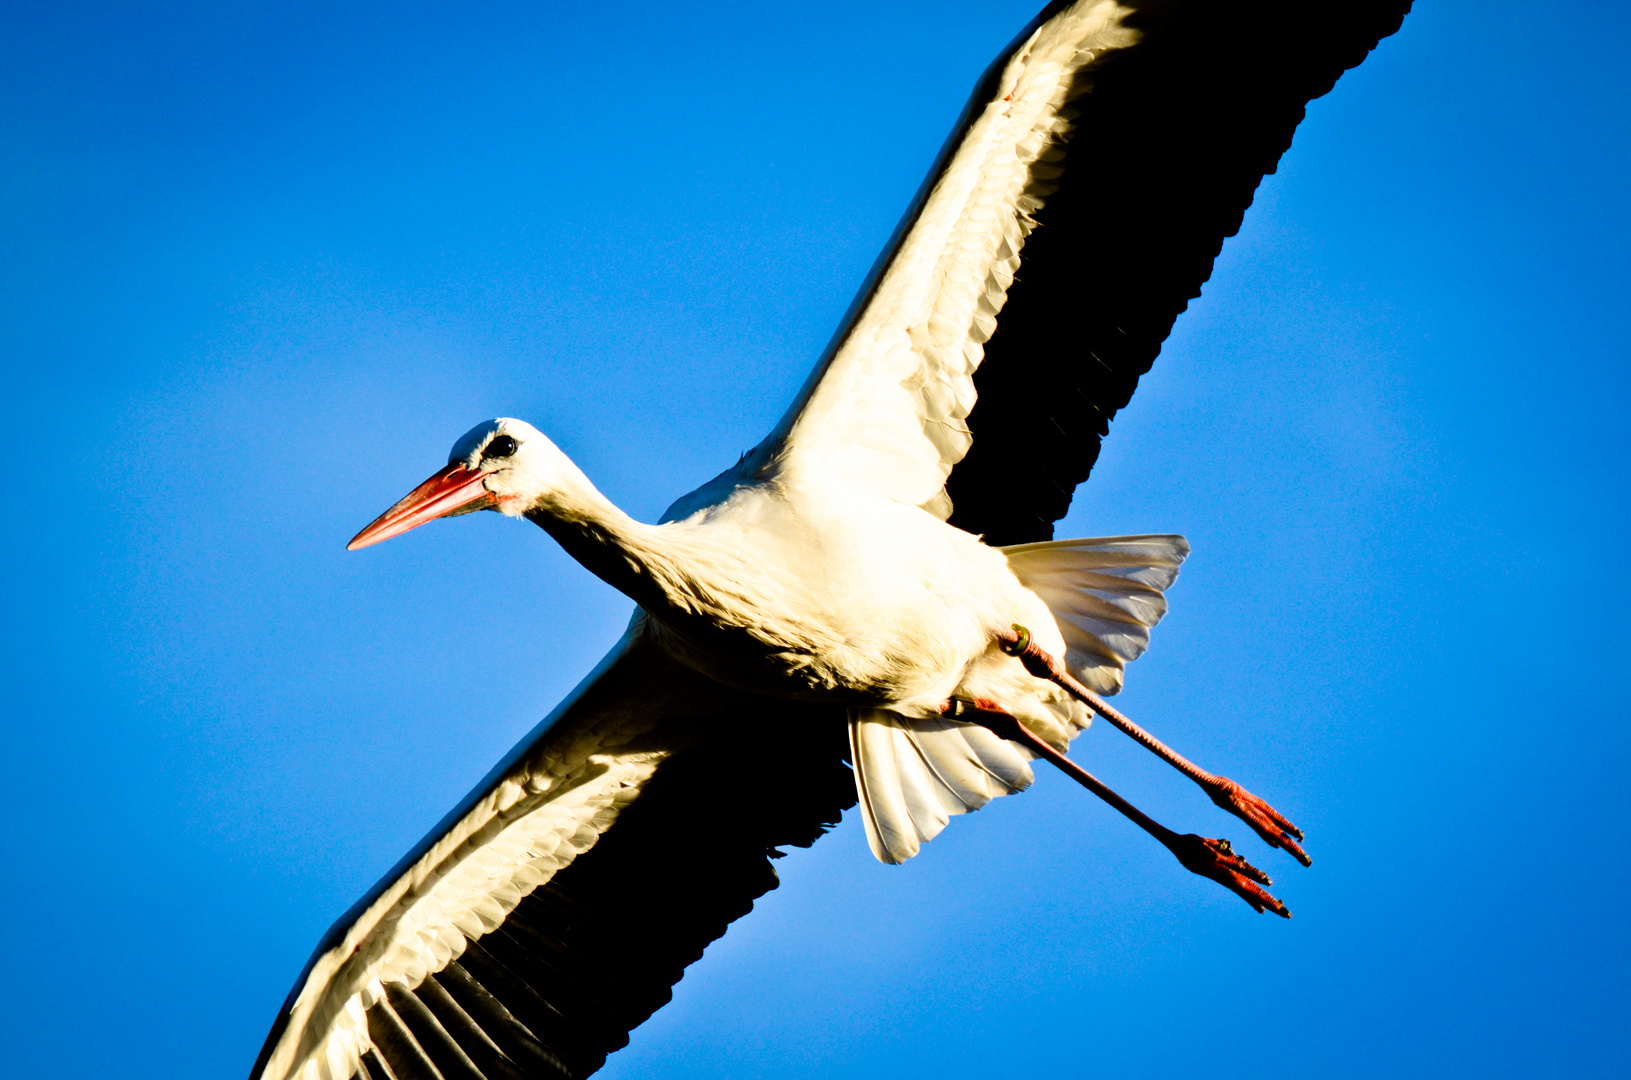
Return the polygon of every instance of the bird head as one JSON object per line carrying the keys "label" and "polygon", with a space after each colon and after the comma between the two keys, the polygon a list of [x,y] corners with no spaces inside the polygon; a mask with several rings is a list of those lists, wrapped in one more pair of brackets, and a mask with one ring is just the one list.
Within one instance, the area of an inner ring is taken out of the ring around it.
{"label": "bird head", "polygon": [[447,465],[396,503],[352,539],[346,549],[355,550],[394,537],[434,519],[490,509],[518,517],[559,486],[567,459],[549,439],[525,421],[500,417],[478,425],[454,443]]}

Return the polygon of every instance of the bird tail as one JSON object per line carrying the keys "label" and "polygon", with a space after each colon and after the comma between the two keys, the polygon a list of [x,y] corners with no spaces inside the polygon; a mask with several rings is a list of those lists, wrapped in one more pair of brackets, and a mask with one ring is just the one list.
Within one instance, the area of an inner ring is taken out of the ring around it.
{"label": "bird tail", "polygon": [[946,826],[950,817],[980,808],[995,797],[1023,790],[1031,784],[1030,753],[979,726],[935,718],[913,719],[882,709],[852,709],[849,729],[852,761],[869,846],[878,860],[892,865],[906,861]]}
{"label": "bird tail", "polygon": [[[883,709],[852,709],[849,728],[852,761],[869,847],[880,861],[896,865],[912,857],[947,825],[950,817],[976,810],[994,798],[1026,789],[1032,781],[1031,753],[979,726],[941,718],[914,719]],[[1067,645],[1064,662],[1074,676],[1098,693],[1113,694],[1121,688],[1123,667],[1148,647],[1149,631],[1168,610],[1163,593],[1175,580],[1190,545],[1179,535],[1150,535],[1056,541],[1003,547],[1014,575],[1048,606]]]}
{"label": "bird tail", "polygon": [[1048,606],[1068,648],[1063,664],[1081,683],[1100,694],[1116,694],[1122,687],[1123,667],[1147,650],[1150,630],[1168,611],[1164,591],[1171,586],[1191,547],[1178,535],[1143,535],[1119,537],[1076,539],[1016,545],[1002,548],[1016,577]]}

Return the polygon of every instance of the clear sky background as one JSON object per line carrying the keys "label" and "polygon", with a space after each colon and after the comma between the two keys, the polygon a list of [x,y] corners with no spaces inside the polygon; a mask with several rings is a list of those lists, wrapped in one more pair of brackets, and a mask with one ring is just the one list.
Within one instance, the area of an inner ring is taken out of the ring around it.
{"label": "clear sky background", "polygon": [[[0,756],[0,1071],[9,1076],[216,1078],[246,1073],[286,992],[321,933],[582,676],[619,633],[630,606],[529,527],[487,514],[436,524],[363,554],[341,550],[357,529],[443,462],[455,437],[493,414],[525,417],[552,435],[611,497],[645,520],[761,438],[802,380],[985,65],[1041,0],[824,5],[132,3],[5,4],[0,20],[0,414],[10,445],[0,544],[5,751]],[[1628,1046],[1628,429],[1627,298],[1631,293],[1631,12],[1621,3],[1425,2],[1310,115],[1112,435],[1059,536],[1177,530],[1195,546],[1149,654],[1131,669],[1123,707],[1187,754],[1266,796],[1308,830],[1311,871],[1264,847],[1187,783],[1106,726],[1084,735],[1073,754],[1169,825],[1230,837],[1274,875],[1294,921],[1254,915],[1058,774],[953,825],[905,868],[874,863],[856,819],[780,864],[783,884],[712,949],[603,1073],[606,1077],[1623,1076]],[[743,814],[777,784],[769,763],[742,783]]]}

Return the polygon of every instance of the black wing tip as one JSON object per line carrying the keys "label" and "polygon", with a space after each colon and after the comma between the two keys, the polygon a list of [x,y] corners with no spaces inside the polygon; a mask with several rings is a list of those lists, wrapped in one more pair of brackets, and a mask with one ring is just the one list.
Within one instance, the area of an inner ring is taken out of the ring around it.
{"label": "black wing tip", "polygon": [[1093,145],[1093,169],[1072,169],[1069,157],[1027,243],[1021,267],[975,378],[976,402],[968,420],[974,444],[946,481],[954,525],[999,545],[1048,539],[1098,459],[1100,441],[1158,355],[1177,318],[1201,292],[1225,239],[1237,233],[1263,176],[1273,173],[1305,114],[1307,102],[1325,94],[1401,24],[1412,5],[1406,0],[1260,4],[1248,14],[1217,4],[1128,0],[1137,10],[1128,21],[1146,32],[1146,40],[1094,69],[1091,90],[1077,97],[1075,141]]}

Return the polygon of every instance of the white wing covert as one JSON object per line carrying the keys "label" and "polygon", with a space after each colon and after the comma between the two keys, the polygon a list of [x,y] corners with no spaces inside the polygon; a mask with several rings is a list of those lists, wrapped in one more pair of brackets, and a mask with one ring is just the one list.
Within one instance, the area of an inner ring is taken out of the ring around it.
{"label": "white wing covert", "polygon": [[[291,994],[251,1076],[260,1080],[344,1080],[348,1078],[585,1076],[667,997],[686,965],[777,880],[768,860],[777,845],[810,844],[855,800],[840,744],[810,743],[810,732],[838,729],[836,713],[792,720],[804,742],[777,746],[741,738],[742,723],[764,724],[764,711],[798,709],[725,690],[680,667],[632,630],[592,675],[405,859],[329,931]],[[731,812],[742,799],[729,777],[744,768],[742,745],[781,754],[786,763],[776,803],[749,815]],[[631,942],[630,924],[640,925],[651,941]],[[667,898],[657,912],[645,900],[657,889]]]}
{"label": "white wing covert", "polygon": [[1059,146],[1072,129],[1067,103],[1086,89],[1083,73],[1105,55],[1136,43],[1139,34],[1122,24],[1130,10],[1111,0],[1079,0],[1047,19],[1005,56],[993,90],[962,130],[962,138],[936,173],[916,215],[842,337],[778,428],[781,466],[794,474],[817,470],[825,478],[926,509],[944,519],[952,510],[943,488],[948,474],[972,444],[967,418],[975,402],[973,378],[1018,268],[1021,250],[1058,175]]}
{"label": "white wing covert", "polygon": [[1097,460],[1103,437],[1157,357],[1176,319],[1208,278],[1225,238],[1236,234],[1261,178],[1275,170],[1310,102],[1399,26],[1410,0],[1259,0],[1252,4],[1192,0],[1053,0],[990,67],[792,408],[742,463],[675,506],[681,517],[745,478],[809,480],[921,507],[994,545],[1045,541]]}

